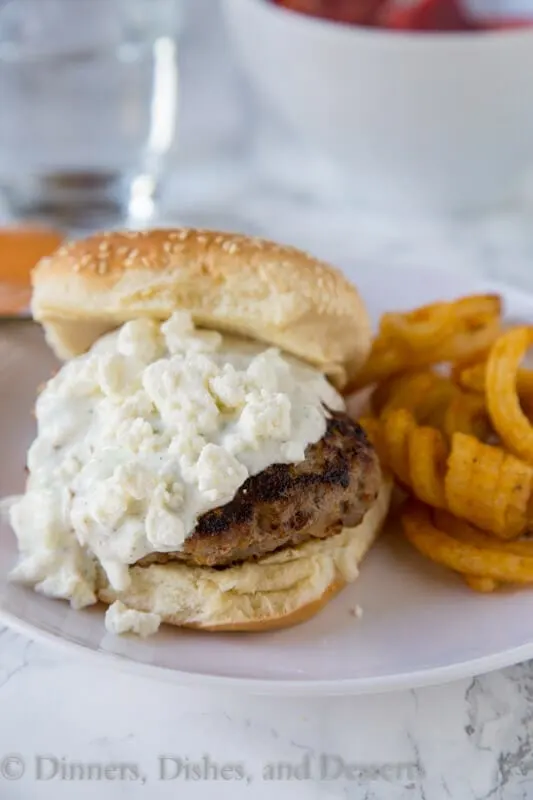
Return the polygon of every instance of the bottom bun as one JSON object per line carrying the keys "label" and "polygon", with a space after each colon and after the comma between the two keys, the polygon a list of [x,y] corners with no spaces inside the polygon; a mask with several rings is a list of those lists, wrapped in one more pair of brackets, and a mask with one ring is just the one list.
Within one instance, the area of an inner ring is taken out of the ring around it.
{"label": "bottom bun", "polygon": [[297,547],[284,549],[254,562],[248,562],[221,570],[170,563],[130,568],[131,583],[127,590],[117,593],[108,585],[102,572],[98,595],[103,602],[110,603],[119,600],[130,609],[158,614],[162,621],[173,625],[215,631],[259,631],[287,627],[305,621],[317,613],[346,583],[354,581],[359,573],[359,564],[379,533],[387,514],[393,483],[387,478],[383,482],[377,499],[358,526],[344,529],[338,534],[326,539],[309,541]]}

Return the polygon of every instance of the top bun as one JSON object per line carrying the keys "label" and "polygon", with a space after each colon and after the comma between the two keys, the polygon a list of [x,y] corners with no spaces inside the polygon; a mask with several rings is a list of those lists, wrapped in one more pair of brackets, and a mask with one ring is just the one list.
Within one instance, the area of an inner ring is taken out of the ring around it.
{"label": "top bun", "polygon": [[246,236],[191,229],[171,229],[135,232],[109,232],[66,244],[50,257],[43,259],[33,271],[33,317],[43,324],[48,341],[58,357],[66,359],[86,351],[100,335],[138,316],[167,319],[175,310],[189,310],[198,326],[252,338],[275,346],[321,369],[340,389],[355,375],[368,355],[371,341],[371,329],[367,312],[357,291],[340,272],[297,249]]}

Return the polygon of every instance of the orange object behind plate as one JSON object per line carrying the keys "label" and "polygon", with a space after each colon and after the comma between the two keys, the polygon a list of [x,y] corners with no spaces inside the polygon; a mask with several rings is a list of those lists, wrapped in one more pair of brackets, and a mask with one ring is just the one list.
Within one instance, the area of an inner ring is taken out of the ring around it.
{"label": "orange object behind plate", "polygon": [[29,228],[22,227],[0,229],[0,315],[15,315],[28,313],[31,293],[31,283],[30,279],[31,271],[40,258],[49,255],[57,249],[62,242],[63,236],[58,232],[44,228]]}

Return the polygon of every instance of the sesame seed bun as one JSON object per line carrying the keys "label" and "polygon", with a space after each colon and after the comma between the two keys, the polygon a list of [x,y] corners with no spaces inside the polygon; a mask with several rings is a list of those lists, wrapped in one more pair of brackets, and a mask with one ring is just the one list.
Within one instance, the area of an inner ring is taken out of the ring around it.
{"label": "sesame seed bun", "polygon": [[44,327],[49,343],[60,358],[66,359],[86,351],[100,335],[135,317],[167,318],[178,309],[190,311],[197,325],[251,338],[279,347],[321,369],[341,388],[358,372],[370,349],[371,331],[368,315],[358,292],[339,271],[299,250],[256,238],[208,231],[176,229],[135,232],[112,232],[64,245],[50,257],[42,260],[33,272],[33,315]]}
{"label": "sesame seed bun", "polygon": [[360,563],[380,532],[389,508],[392,486],[390,476],[384,476],[378,498],[357,527],[344,529],[338,534],[329,538],[312,540],[293,548],[285,548],[254,562],[247,562],[220,570],[177,563],[130,567],[131,586],[127,591],[116,593],[109,586],[102,571],[100,577],[101,583],[98,593],[100,600],[109,604],[120,599],[128,608],[160,615],[163,622],[178,626],[214,631],[262,631],[288,627],[305,621],[316,614],[347,584],[357,579]]}

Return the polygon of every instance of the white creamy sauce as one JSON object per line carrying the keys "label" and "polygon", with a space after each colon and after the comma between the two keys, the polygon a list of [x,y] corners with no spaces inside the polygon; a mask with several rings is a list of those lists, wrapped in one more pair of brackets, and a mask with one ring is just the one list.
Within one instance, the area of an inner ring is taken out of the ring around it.
{"label": "white creamy sauce", "polygon": [[100,339],[87,354],[68,362],[47,384],[36,404],[38,434],[28,453],[29,477],[26,492],[11,508],[10,518],[19,543],[20,559],[12,578],[29,583],[48,596],[69,599],[75,608],[95,603],[95,562],[100,562],[116,592],[128,588],[128,566],[150,553],[178,551],[202,514],[231,500],[247,478],[275,463],[295,463],[303,460],[306,446],[319,440],[326,431],[327,408],[343,410],[343,400],[318,371],[256,343],[224,338],[215,332],[194,329],[189,313],[178,312],[162,324],[141,318]]}

